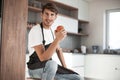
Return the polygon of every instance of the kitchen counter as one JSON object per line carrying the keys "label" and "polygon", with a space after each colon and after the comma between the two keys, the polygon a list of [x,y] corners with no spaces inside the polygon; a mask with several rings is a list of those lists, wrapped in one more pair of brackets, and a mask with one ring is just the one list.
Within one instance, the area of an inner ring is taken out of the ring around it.
{"label": "kitchen counter", "polygon": [[77,51],[72,49],[63,48],[63,50],[62,48],[63,53],[71,53],[76,54],[89,55],[93,54],[98,55],[120,55],[120,51],[119,53],[117,52],[105,53],[81,53],[78,49]]}
{"label": "kitchen counter", "polygon": [[[120,56],[119,56],[120,54],[111,54],[95,53],[87,53],[85,54],[81,53],[65,52],[64,51],[64,55],[66,60],[67,66],[68,64],[70,69],[71,68],[71,62],[75,61],[73,62],[76,64],[72,64],[72,65],[76,66],[73,68],[80,73],[80,75],[84,76],[82,77],[92,78],[89,80],[120,80],[120,75],[119,77],[120,71]],[[79,60],[80,59],[82,60]]]}
{"label": "kitchen counter", "polygon": [[87,53],[84,55],[120,55],[120,52],[119,54],[115,54],[107,53],[109,54],[97,53]]}
{"label": "kitchen counter", "polygon": [[77,53],[71,52],[63,51],[63,53],[70,53],[74,54],[87,55],[120,55],[120,53],[118,54],[113,54],[107,53],[109,54],[97,53]]}

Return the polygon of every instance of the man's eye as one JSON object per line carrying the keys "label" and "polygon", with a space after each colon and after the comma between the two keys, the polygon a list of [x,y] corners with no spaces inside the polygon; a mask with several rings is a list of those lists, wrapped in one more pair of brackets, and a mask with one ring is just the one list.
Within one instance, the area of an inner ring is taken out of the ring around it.
{"label": "man's eye", "polygon": [[48,16],[48,13],[45,14]]}
{"label": "man's eye", "polygon": [[51,16],[54,16],[54,14],[51,14]]}

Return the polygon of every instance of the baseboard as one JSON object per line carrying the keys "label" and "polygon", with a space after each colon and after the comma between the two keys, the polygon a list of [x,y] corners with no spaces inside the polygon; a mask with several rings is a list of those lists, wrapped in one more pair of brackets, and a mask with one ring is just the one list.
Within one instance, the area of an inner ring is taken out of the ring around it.
{"label": "baseboard", "polygon": [[99,79],[91,78],[85,77],[84,80],[101,80],[103,79]]}
{"label": "baseboard", "polygon": [[28,78],[25,79],[28,80],[42,80],[37,78],[32,78],[28,77]]}

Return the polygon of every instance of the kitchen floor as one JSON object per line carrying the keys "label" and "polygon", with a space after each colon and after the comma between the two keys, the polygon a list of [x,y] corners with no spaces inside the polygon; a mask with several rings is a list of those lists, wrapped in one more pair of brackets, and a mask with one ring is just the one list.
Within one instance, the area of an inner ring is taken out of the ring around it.
{"label": "kitchen floor", "polygon": [[100,79],[88,78],[85,77],[84,80],[102,80],[104,79]]}
{"label": "kitchen floor", "polygon": [[25,72],[25,76],[26,78],[29,77],[27,65],[27,63],[29,59],[29,54],[26,54],[26,62],[25,66],[26,64]]}

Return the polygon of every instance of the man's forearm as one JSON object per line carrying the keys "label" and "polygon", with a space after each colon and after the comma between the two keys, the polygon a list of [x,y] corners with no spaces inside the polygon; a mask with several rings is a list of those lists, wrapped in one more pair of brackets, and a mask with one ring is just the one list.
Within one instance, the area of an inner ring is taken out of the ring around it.
{"label": "man's forearm", "polygon": [[67,67],[65,61],[63,53],[61,48],[60,48],[58,49],[57,50],[57,54],[60,61],[63,67]]}
{"label": "man's forearm", "polygon": [[[50,59],[54,53],[59,43],[59,41],[55,40],[54,40],[52,44],[51,42],[51,44],[46,51],[44,50],[42,54],[42,57],[40,58],[41,60],[42,61]],[[39,52],[39,51],[38,50],[38,52]]]}

